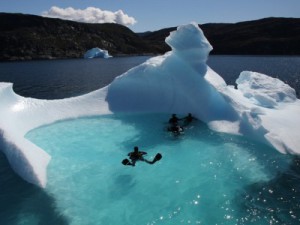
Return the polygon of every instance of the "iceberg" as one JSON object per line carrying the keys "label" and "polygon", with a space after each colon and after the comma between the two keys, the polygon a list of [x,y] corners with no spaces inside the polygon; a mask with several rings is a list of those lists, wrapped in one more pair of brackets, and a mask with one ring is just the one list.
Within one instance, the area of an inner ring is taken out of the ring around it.
{"label": "iceberg", "polygon": [[98,58],[109,58],[113,56],[110,56],[107,50],[103,50],[97,47],[95,48],[93,48],[85,52],[84,57],[85,59]]}
{"label": "iceberg", "polygon": [[300,140],[298,132],[300,121],[300,102],[297,98],[293,89],[278,79],[254,72],[248,71],[242,72],[236,82],[237,88],[227,85],[223,78],[206,65],[206,61],[212,47],[196,23],[189,24],[180,26],[166,38],[166,43],[173,49],[164,55],[151,58],[144,63],[130,70],[116,78],[110,85],[90,93],[77,97],[58,100],[41,100],[29,98],[25,98],[14,93],[11,83],[0,83],[0,146],[7,158],[13,170],[25,180],[44,188],[47,182],[47,166],[52,157],[45,151],[24,138],[25,134],[32,129],[61,120],[88,116],[127,112],[145,113],[149,112],[185,114],[190,113],[207,124],[211,129],[221,132],[242,135],[270,146],[285,154],[300,154]]}

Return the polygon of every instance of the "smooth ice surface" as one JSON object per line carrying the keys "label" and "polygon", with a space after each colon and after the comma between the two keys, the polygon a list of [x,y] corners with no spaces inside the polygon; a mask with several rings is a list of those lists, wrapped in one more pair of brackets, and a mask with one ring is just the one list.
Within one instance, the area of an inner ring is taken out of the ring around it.
{"label": "smooth ice surface", "polygon": [[282,82],[262,74],[251,72],[243,72],[237,81],[238,89],[227,85],[221,77],[206,65],[207,57],[212,47],[209,43],[196,23],[181,26],[166,39],[166,43],[171,46],[172,50],[164,55],[152,58],[118,77],[108,86],[88,94],[74,98],[50,101],[24,98],[15,94],[12,89],[12,84],[0,83],[0,123],[1,145],[14,170],[26,180],[32,183],[42,186],[46,186],[46,167],[51,157],[41,149],[24,139],[24,135],[31,129],[60,120],[79,117],[81,116],[128,112],[191,113],[199,119],[208,124],[211,129],[221,132],[243,135],[271,146],[283,153],[300,154],[299,123],[300,125],[300,101],[296,98],[293,90]]}
{"label": "smooth ice surface", "polygon": [[[49,165],[47,192],[56,199],[55,209],[70,225],[103,224],[243,224],[252,224],[254,220],[256,225],[283,222],[287,224],[297,223],[300,219],[290,217],[297,216],[299,209],[296,204],[287,204],[276,202],[279,197],[284,196],[284,202],[291,201],[297,194],[297,186],[287,186],[279,191],[271,182],[276,182],[280,175],[288,170],[292,163],[292,156],[281,154],[268,146],[250,141],[243,137],[225,134],[212,131],[202,122],[196,121],[186,128],[184,135],[176,136],[165,131],[169,114],[133,114],[102,116],[63,121],[30,131],[25,137],[50,153],[53,158]],[[135,167],[124,166],[120,163],[136,145],[148,153],[146,157],[150,159],[159,151],[164,157],[154,165],[138,162]],[[257,192],[252,190],[260,183],[265,188],[270,185],[254,202],[252,198]],[[20,217],[19,224],[28,217]],[[281,216],[289,216],[286,220],[280,220]]]}
{"label": "smooth ice surface", "polygon": [[113,57],[109,55],[107,50],[103,50],[97,47],[95,48],[93,48],[89,50],[84,54],[84,58],[86,59],[97,58],[108,58]]}

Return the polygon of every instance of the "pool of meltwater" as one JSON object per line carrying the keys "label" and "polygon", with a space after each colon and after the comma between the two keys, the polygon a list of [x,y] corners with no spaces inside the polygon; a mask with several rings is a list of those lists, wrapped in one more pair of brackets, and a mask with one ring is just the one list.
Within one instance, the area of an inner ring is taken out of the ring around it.
{"label": "pool of meltwater", "polygon": [[[169,115],[163,114],[124,114],[81,118],[74,120],[66,120],[32,130],[25,137],[49,153],[52,157],[48,169],[48,181],[45,192],[54,199],[55,213],[64,218],[64,224],[76,225],[125,224],[135,225],[166,224],[275,224],[299,224],[299,175],[299,159],[291,156],[282,154],[269,147],[241,137],[214,132],[200,121],[195,121],[185,128],[184,134],[176,136],[167,131]],[[162,153],[162,159],[152,165],[142,162],[137,162],[135,167],[122,165],[122,161],[135,146],[148,153],[144,158],[151,159],[158,153]],[[20,214],[18,218],[20,224],[39,224],[34,215]]]}

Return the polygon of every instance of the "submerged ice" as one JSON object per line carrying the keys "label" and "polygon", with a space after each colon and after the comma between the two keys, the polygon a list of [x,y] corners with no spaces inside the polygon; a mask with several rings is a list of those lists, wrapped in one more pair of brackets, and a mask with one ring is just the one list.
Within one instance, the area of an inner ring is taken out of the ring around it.
{"label": "submerged ice", "polygon": [[143,112],[174,113],[183,114],[190,113],[207,124],[211,129],[221,132],[243,135],[271,146],[283,153],[300,154],[300,139],[298,133],[300,121],[300,101],[296,98],[295,91],[280,80],[261,74],[248,71],[242,72],[237,81],[237,90],[232,86],[228,86],[221,77],[205,64],[212,47],[209,43],[196,23],[181,26],[166,38],[166,43],[173,49],[162,56],[154,57],[118,77],[108,86],[85,95],[73,98],[58,100],[40,100],[22,97],[14,93],[12,89],[12,84],[6,83],[0,83],[0,145],[15,172],[29,182],[44,187],[47,180],[47,165],[51,157],[43,150],[24,138],[25,134],[34,128],[60,120],[85,116],[127,112]]}

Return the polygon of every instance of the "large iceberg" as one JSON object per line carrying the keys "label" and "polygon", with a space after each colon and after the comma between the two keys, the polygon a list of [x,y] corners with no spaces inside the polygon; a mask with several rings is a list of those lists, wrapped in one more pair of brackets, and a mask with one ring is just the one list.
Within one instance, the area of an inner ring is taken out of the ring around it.
{"label": "large iceberg", "polygon": [[95,48],[93,48],[85,52],[84,57],[85,59],[98,58],[109,58],[113,56],[109,55],[108,51],[107,50],[103,50],[97,47]]}
{"label": "large iceberg", "polygon": [[77,97],[59,100],[40,100],[29,98],[25,98],[14,93],[10,83],[0,83],[0,147],[4,152],[15,172],[29,182],[44,187],[47,180],[47,165],[51,157],[42,149],[25,139],[24,135],[31,129],[60,120],[85,116],[127,112],[151,112],[184,114],[191,113],[199,119],[205,122],[212,130],[246,136],[271,146],[283,153],[300,154],[300,140],[298,132],[300,123],[300,101],[296,98],[295,91],[280,80],[261,74],[248,71],[242,72],[237,81],[237,90],[232,86],[228,86],[221,77],[205,64],[212,47],[209,43],[196,23],[192,23],[179,27],[166,38],[166,43],[173,49],[162,56],[155,57],[119,76],[108,86],[85,95]]}

